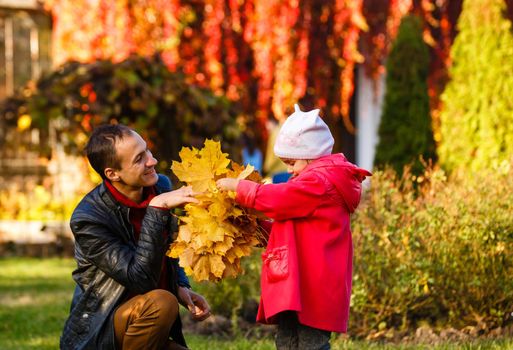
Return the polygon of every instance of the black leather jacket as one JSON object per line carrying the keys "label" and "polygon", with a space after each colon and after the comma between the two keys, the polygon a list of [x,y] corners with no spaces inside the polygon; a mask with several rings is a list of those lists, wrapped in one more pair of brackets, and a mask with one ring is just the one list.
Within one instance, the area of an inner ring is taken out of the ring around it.
{"label": "black leather jacket", "polygon": [[[71,273],[77,285],[73,296],[69,318],[66,322],[60,341],[60,349],[115,349],[113,318],[114,311],[124,300],[128,292],[141,294],[157,288],[162,260],[171,240],[166,241],[162,234],[163,230],[176,231],[176,222],[168,212],[160,209],[148,207],[142,225],[138,243],[135,242],[132,226],[129,221],[129,209],[116,201],[103,182],[85,196],[75,210],[71,218],[71,227],[75,240],[75,257],[78,267]],[[182,268],[178,268],[177,259],[169,259],[170,282],[169,290],[176,294],[177,284],[190,287]],[[158,193],[171,191],[171,184],[167,177],[160,175],[156,187]],[[185,346],[179,319],[171,330],[171,335],[175,341]]]}

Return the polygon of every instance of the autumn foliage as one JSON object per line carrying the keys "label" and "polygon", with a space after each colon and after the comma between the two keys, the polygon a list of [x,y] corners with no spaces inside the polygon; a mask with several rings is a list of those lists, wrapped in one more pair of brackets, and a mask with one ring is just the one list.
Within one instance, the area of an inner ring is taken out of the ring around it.
{"label": "autumn foliage", "polygon": [[195,192],[201,193],[198,197],[200,204],[189,203],[185,207],[186,214],[179,217],[181,222],[177,238],[170,248],[167,254],[174,258],[180,258],[180,264],[188,275],[192,276],[197,281],[207,280],[216,281],[228,277],[235,277],[242,272],[240,261],[242,257],[249,256],[253,247],[262,242],[263,235],[257,221],[256,213],[243,208],[235,204],[233,192],[221,192],[216,187],[216,180],[223,177],[228,177],[261,181],[260,177],[251,166],[244,167],[232,162],[230,170],[229,166],[231,162],[221,150],[220,143],[207,139],[202,149],[184,147],[180,153],[181,162],[173,161],[172,170],[179,179],[192,187]]}
{"label": "autumn foliage", "polygon": [[[191,83],[210,88],[218,95],[225,95],[242,106],[241,116],[251,128],[255,128],[261,141],[266,141],[266,122],[270,119],[284,120],[293,104],[299,102],[306,108],[320,107],[324,113],[326,121],[334,130],[343,127],[351,134],[357,133],[350,110],[355,87],[354,74],[357,64],[361,64],[367,76],[377,80],[385,71],[384,62],[396,37],[401,17],[414,12],[422,19],[423,37],[430,47],[431,59],[428,82],[432,110],[438,110],[440,105],[438,97],[448,79],[447,67],[450,63],[449,50],[455,35],[454,25],[461,9],[462,0],[313,0],[306,1],[262,0],[210,0],[204,1],[182,0],[89,1],[85,0],[44,0],[45,5],[53,17],[53,54],[56,65],[72,60],[89,62],[100,59],[110,59],[117,63],[132,54],[148,56],[160,51],[167,67],[172,71],[183,70]],[[336,149],[345,142],[343,134],[336,133]],[[436,127],[439,123],[438,113],[434,113]]]}
{"label": "autumn foliage", "polygon": [[264,123],[271,116],[282,120],[287,114],[287,109],[303,97],[321,108],[329,107],[327,113],[335,119],[342,117],[351,128],[348,117],[350,100],[354,91],[353,76],[355,64],[364,60],[357,50],[359,35],[367,26],[361,11],[363,0],[306,1],[259,0],[155,1],[102,0],[93,2],[85,0],[48,0],[44,3],[53,15],[53,48],[55,63],[60,64],[70,60],[85,62],[101,59],[123,60],[131,54],[146,56],[161,52],[168,69],[182,69],[192,82],[208,87],[218,94],[226,94],[230,99],[241,101],[247,113],[255,116],[257,124],[264,130]]}
{"label": "autumn foliage", "polygon": [[458,25],[459,33],[452,47],[453,64],[450,69],[451,79],[441,97],[444,105],[441,115],[441,140],[439,149],[440,161],[448,171],[462,166],[472,172],[480,168],[497,167],[503,162],[511,159],[513,152],[513,126],[512,122],[513,108],[513,79],[510,73],[513,69],[513,42],[512,21],[506,17],[506,3],[502,0],[476,0],[465,2]]}

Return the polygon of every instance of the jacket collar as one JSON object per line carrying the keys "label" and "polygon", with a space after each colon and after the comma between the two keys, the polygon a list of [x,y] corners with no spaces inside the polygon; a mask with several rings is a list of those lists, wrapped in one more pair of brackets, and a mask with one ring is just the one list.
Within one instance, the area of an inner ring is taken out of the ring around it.
{"label": "jacket collar", "polygon": [[156,191],[155,186],[147,187],[143,188],[142,201],[138,203],[129,198],[122,193],[118,191],[112,183],[108,180],[104,180],[104,184],[110,193],[118,203],[130,208],[146,208],[151,200],[156,195]]}

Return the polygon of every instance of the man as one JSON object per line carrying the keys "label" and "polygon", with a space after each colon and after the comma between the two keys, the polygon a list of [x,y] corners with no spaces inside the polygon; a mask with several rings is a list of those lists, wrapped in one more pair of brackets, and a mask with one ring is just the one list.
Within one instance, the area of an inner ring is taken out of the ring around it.
{"label": "man", "polygon": [[176,223],[170,213],[171,208],[197,201],[190,187],[185,187],[172,191],[170,181],[164,176],[157,174],[154,167],[157,163],[140,135],[124,125],[104,125],[95,129],[86,147],[86,153],[91,166],[103,177],[103,182],[84,197],[75,210],[71,219],[71,227],[75,240],[75,256],[77,268],[72,275],[77,284],[71,305],[70,315],[65,324],[61,340],[61,349],[185,349],[186,344],[181,331],[181,324],[178,312],[178,302],[187,307],[196,321],[205,320],[210,314],[209,305],[203,297],[192,291],[183,270],[178,265],[177,260],[166,256],[171,234]]}

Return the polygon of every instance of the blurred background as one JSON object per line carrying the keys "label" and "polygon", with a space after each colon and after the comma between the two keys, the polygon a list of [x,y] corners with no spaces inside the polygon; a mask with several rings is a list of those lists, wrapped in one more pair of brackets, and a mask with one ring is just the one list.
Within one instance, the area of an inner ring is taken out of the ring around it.
{"label": "blurred background", "polygon": [[[360,211],[352,218],[355,247],[355,273],[351,335],[372,340],[413,340],[417,336],[433,344],[440,340],[464,341],[481,336],[508,336],[512,333],[513,297],[512,273],[513,203],[511,160],[513,152],[513,0],[14,0],[0,0],[0,247],[1,263],[28,264],[20,257],[69,258],[74,250],[68,220],[79,199],[100,181],[81,152],[94,126],[106,123],[126,123],[143,135],[159,161],[159,171],[173,178],[170,167],[182,146],[201,147],[205,138],[218,139],[234,161],[254,164],[266,178],[278,180],[285,167],[271,154],[274,137],[296,102],[305,110],[318,108],[335,136],[335,152],[343,152],[350,161],[375,173],[367,184]],[[259,254],[247,260],[247,274],[238,280],[195,286],[211,299],[215,310],[229,321],[227,328],[240,326],[238,319],[250,320],[258,295]],[[3,275],[7,282],[20,272],[13,266],[13,275]],[[6,307],[0,315],[9,318],[13,311]],[[56,335],[64,314],[56,316]]]}

